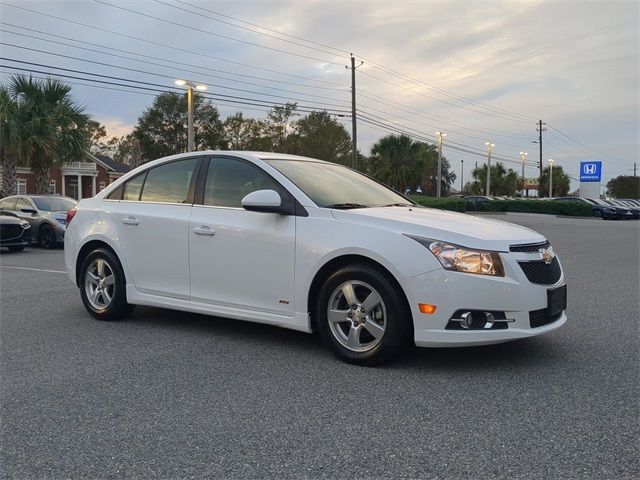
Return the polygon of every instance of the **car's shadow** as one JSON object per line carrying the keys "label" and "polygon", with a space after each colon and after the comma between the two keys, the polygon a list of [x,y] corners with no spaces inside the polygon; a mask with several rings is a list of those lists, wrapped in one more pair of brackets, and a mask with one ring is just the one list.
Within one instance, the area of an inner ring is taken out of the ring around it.
{"label": "car's shadow", "polygon": [[[224,337],[227,342],[238,342],[238,347],[250,349],[252,344],[275,349],[281,353],[296,356],[308,356],[309,361],[328,362],[332,364],[339,361],[322,342],[319,336],[268,325],[165,309],[138,306],[129,319],[136,324],[218,337]],[[387,369],[457,371],[463,370],[468,373],[472,371],[480,372],[497,369],[527,367],[531,365],[543,365],[556,364],[561,361],[563,349],[547,335],[546,337],[518,340],[495,345],[459,348],[410,348],[400,358],[379,367]]]}

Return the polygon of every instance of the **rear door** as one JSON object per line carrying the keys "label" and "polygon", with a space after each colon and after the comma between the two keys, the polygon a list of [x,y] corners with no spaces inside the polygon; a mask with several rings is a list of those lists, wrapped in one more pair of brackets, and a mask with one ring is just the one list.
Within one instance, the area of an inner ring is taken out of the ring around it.
{"label": "rear door", "polygon": [[183,299],[188,299],[190,290],[188,245],[189,239],[188,231],[193,199],[193,195],[200,157],[193,157],[164,163],[156,167],[151,168],[128,181],[125,185],[121,202],[116,215],[118,232],[126,263],[136,289],[143,293]]}

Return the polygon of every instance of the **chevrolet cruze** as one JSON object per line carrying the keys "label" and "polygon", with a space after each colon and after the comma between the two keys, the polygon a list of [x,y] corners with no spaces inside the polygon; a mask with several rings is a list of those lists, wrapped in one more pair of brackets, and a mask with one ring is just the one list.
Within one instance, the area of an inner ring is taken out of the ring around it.
{"label": "chevrolet cruze", "polygon": [[566,321],[566,289],[562,267],[549,242],[539,233],[513,224],[421,207],[365,175],[338,164],[302,157],[273,153],[207,151],[167,157],[142,165],[68,212],[65,246],[65,267],[89,313],[99,320],[120,320],[139,304],[265,323],[307,332],[317,332],[339,357],[349,362],[373,366],[402,352],[410,345],[437,347],[483,345],[530,337],[557,329]]}

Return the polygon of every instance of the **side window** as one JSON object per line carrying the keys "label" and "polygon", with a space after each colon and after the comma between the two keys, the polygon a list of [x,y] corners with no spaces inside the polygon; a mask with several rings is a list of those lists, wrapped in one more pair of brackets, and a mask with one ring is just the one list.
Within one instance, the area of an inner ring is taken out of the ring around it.
{"label": "side window", "polygon": [[13,198],[8,198],[1,201],[0,204],[0,210],[10,211],[15,210],[16,197],[11,197]]}
{"label": "side window", "polygon": [[124,193],[122,197],[123,200],[139,201],[141,189],[147,172],[144,172],[129,180],[125,185],[124,189]]}
{"label": "side window", "polygon": [[179,203],[186,203],[190,185],[198,159],[193,158],[184,160],[172,162],[150,169],[143,187],[141,201]]}
{"label": "side window", "polygon": [[252,192],[258,190],[269,189],[280,191],[281,187],[265,172],[255,166],[236,159],[224,158],[212,158],[208,170],[204,192],[204,205],[241,208],[241,201],[243,197]]}
{"label": "side window", "polygon": [[16,204],[15,210],[17,211],[21,211],[23,209],[34,209],[30,202],[23,198],[18,198]]}
{"label": "side window", "polygon": [[123,190],[123,186],[120,186],[109,194],[106,198],[112,200],[118,200],[122,199]]}

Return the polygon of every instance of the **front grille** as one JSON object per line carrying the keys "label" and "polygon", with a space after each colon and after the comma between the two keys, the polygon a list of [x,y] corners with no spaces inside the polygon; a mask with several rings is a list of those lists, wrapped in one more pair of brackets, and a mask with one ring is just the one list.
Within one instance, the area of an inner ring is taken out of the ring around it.
{"label": "front grille", "polygon": [[547,308],[533,311],[529,311],[530,325],[531,328],[535,328],[550,324],[559,319],[562,315],[562,311],[554,315],[549,315]]}
{"label": "front grille", "polygon": [[9,240],[18,237],[22,234],[23,230],[22,225],[10,224],[0,225],[0,239],[5,240]]}
{"label": "front grille", "polygon": [[543,243],[531,244],[511,245],[509,249],[511,253],[512,252],[537,252],[541,249],[546,249],[550,247],[550,243],[547,241]]}
{"label": "front grille", "polygon": [[549,265],[543,261],[518,262],[528,280],[532,283],[542,285],[552,285],[557,283],[561,277],[561,269],[557,258],[555,256]]}

